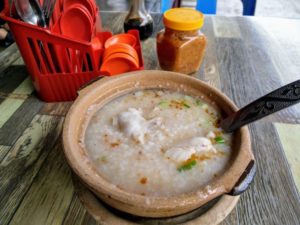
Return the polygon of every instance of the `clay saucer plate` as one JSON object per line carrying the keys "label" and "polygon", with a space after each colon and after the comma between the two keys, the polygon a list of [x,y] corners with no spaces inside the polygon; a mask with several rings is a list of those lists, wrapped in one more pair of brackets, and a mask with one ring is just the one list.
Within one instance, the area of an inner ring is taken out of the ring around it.
{"label": "clay saucer plate", "polygon": [[122,212],[111,207],[106,204],[94,195],[80,180],[77,176],[73,174],[72,179],[75,189],[75,191],[81,202],[88,212],[99,224],[112,225],[135,225],[139,224],[158,225],[156,224],[173,225],[177,224],[186,225],[216,225],[222,222],[230,213],[234,208],[238,202],[240,196],[234,196],[224,195],[211,201],[197,209],[196,209],[191,212],[178,216],[163,218],[148,218],[135,216],[127,213]]}

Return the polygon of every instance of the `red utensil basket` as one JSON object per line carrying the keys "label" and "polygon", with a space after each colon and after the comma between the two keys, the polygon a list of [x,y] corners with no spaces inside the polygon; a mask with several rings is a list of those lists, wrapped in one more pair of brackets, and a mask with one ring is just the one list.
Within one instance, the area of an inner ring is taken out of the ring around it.
{"label": "red utensil basket", "polygon": [[[75,41],[59,34],[54,34],[48,29],[29,24],[17,19],[10,17],[10,12],[8,0],[5,0],[5,8],[0,14],[0,18],[7,21],[30,75],[35,88],[40,98],[44,101],[48,102],[71,101],[77,97],[77,90],[93,79],[101,75],[110,75],[99,70],[101,62],[97,62],[103,57],[103,49],[100,49],[98,53],[101,57],[96,60],[95,52],[93,51],[92,44],[88,42]],[[108,38],[113,35],[109,32],[101,32],[97,34],[103,45]],[[143,61],[140,41],[139,41],[135,48],[139,56],[140,64],[139,70],[143,68]],[[137,30],[128,31],[139,40],[139,34]],[[79,57],[69,57],[74,54]]]}

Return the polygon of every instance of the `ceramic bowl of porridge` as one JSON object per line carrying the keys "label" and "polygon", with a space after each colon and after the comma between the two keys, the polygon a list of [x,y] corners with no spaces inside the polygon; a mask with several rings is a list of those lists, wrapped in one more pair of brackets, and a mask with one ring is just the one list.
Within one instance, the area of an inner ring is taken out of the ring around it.
{"label": "ceramic bowl of porridge", "polygon": [[65,121],[63,133],[63,145],[66,158],[70,166],[77,176],[102,200],[111,206],[122,211],[139,216],[154,217],[167,217],[183,214],[199,207],[219,196],[225,194],[237,195],[244,191],[252,180],[254,173],[254,159],[251,148],[249,131],[247,127],[243,127],[233,133],[225,133],[220,127],[220,120],[238,109],[226,96],[216,89],[197,79],[176,73],[161,71],[139,71],[115,77],[104,78],[93,83],[80,91],[79,95],[69,111]]}

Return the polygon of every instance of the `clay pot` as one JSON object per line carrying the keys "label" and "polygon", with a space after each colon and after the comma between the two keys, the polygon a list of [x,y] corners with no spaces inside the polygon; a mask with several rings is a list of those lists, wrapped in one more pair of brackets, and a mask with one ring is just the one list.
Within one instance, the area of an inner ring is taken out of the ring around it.
{"label": "clay pot", "polygon": [[[114,77],[106,77],[93,83],[80,91],[78,97],[69,111],[65,121],[63,133],[63,143],[65,155],[68,162],[72,169],[83,182],[100,198],[109,205],[118,209],[135,215],[149,217],[166,217],[183,214],[199,207],[211,200],[225,193],[235,195],[239,194],[244,191],[252,180],[255,172],[254,159],[251,149],[250,137],[248,127],[243,127],[233,134],[232,156],[228,165],[223,174],[218,177],[213,179],[206,187],[200,187],[197,191],[176,196],[170,197],[155,197],[143,196],[122,190],[101,177],[96,168],[90,160],[84,147],[83,142],[84,133],[90,118],[100,108],[108,102],[120,96],[140,89],[159,88],[165,88],[171,90],[184,92],[189,95],[196,96],[204,96],[205,100],[212,99],[225,117],[238,109],[233,102],[218,90],[199,80],[188,76],[172,72],[158,71],[137,71]],[[89,107],[96,103],[98,107]]]}

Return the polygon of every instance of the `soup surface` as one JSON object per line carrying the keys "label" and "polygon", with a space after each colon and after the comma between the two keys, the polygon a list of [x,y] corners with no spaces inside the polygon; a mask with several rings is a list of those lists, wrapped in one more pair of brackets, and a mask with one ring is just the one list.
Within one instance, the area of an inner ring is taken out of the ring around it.
{"label": "soup surface", "polygon": [[215,177],[222,173],[230,157],[231,135],[223,133],[219,127],[220,115],[213,105],[205,102],[200,98],[191,97],[178,92],[154,89],[127,94],[108,103],[93,115],[86,129],[84,143],[88,153],[102,177],[124,190],[141,195],[152,196],[171,196],[197,190]]}

